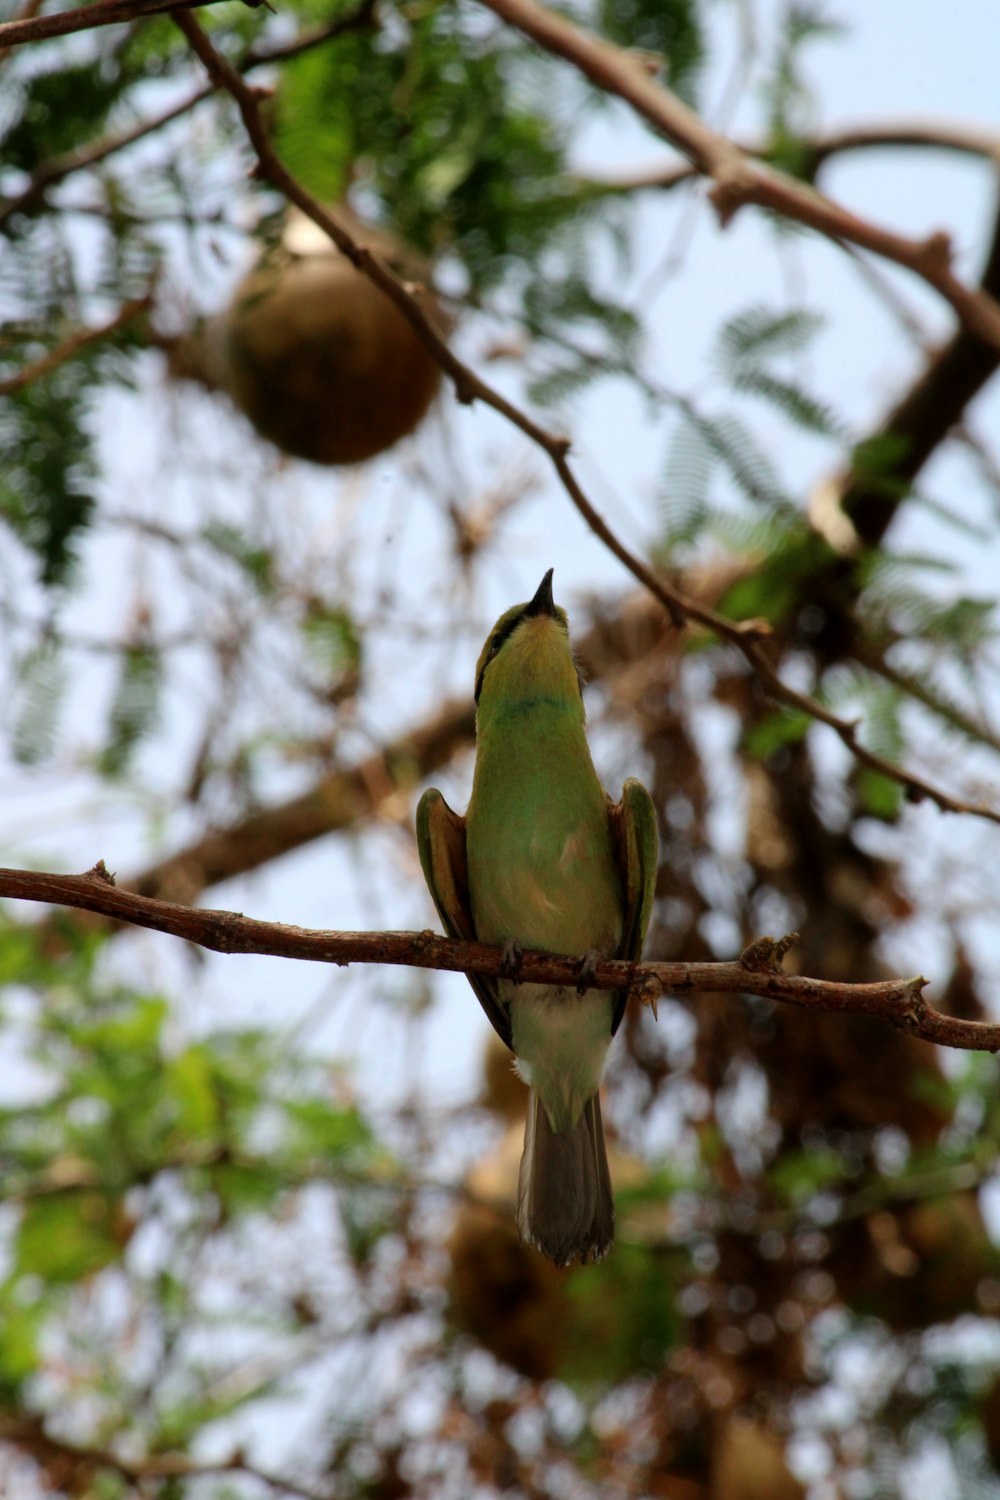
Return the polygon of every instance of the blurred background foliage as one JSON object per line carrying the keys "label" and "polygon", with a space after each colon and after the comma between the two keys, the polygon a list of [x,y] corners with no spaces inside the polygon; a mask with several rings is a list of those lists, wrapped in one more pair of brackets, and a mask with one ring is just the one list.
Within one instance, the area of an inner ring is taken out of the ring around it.
{"label": "blurred background foliage", "polygon": [[[562,1274],[519,1245],[511,1215],[524,1105],[504,1060],[487,1054],[482,1095],[374,1088],[364,1078],[364,1005],[418,1053],[452,992],[432,977],[333,976],[355,1019],[331,1039],[331,990],[303,1002],[300,976],[256,980],[85,921],[16,910],[0,926],[0,1481],[17,1494],[216,1496],[664,1495],[674,1500],[881,1500],[917,1493],[1000,1496],[1000,1262],[995,1171],[1000,1115],[993,1058],[941,1055],[877,1023],[701,994],[626,1019],[608,1074],[620,1238],[606,1264]],[[258,178],[232,103],[213,97],[180,32],[163,16],[13,50],[0,60],[0,390],[4,864],[78,865],[118,848],[128,886],[177,901],[284,864],[322,837],[323,870],[291,883],[281,917],[314,925],[426,926],[410,824],[416,793],[432,773],[459,802],[469,779],[471,664],[490,620],[567,547],[567,502],[491,430],[476,450],[447,389],[386,467],[319,474],[274,452],[228,404],[226,300],[262,242],[295,260],[283,204]],[[268,94],[267,119],[281,157],[306,188],[395,238],[407,275],[430,286],[459,351],[552,426],[622,423],[609,451],[639,481],[610,519],[683,587],[734,619],[766,617],[783,674],[859,725],[866,745],[977,802],[996,780],[996,616],[985,558],[996,544],[1000,466],[968,408],[993,375],[999,354],[906,301],[911,288],[858,256],[835,261],[870,300],[871,337],[899,340],[890,407],[884,365],[840,391],[828,373],[844,283],[802,271],[796,226],[766,222],[763,243],[783,276],[732,275],[691,380],[656,318],[657,289],[692,275],[692,194],[647,172],[651,145],[597,89],[476,7],[442,0],[292,0],[273,9],[224,3],[197,12],[217,47]],[[859,768],[803,714],[776,707],[729,647],[699,631],[680,636],[608,566],[572,609],[602,770],[643,775],[660,809],[663,862],[648,953],[670,959],[727,958],[761,932],[799,930],[801,972],[853,982],[934,964],[937,1004],[961,1017],[986,1016],[995,975],[996,843],[988,826],[908,804],[897,781]],[[722,7],[707,0],[580,0],[566,13],[633,49],[695,108],[712,109],[724,44],[740,54],[725,93],[755,97],[761,155],[810,179],[818,175],[816,59],[852,38],[818,5]],[[589,131],[616,145],[614,174],[585,170],[577,146]],[[1000,236],[976,247],[986,288],[1000,293]],[[995,165],[977,179],[990,218]]]}

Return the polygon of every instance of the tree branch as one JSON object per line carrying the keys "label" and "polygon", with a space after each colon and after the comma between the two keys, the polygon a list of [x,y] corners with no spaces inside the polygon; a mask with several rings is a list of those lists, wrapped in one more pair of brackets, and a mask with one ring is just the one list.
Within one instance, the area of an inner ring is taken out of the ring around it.
{"label": "tree branch", "polygon": [[[456,941],[430,932],[350,932],[318,931],[250,918],[230,911],[187,907],[121,890],[101,860],[89,873],[73,876],[0,868],[0,897],[75,907],[174,936],[223,954],[260,954],[348,966],[353,963],[381,964],[494,976],[504,973],[502,948],[484,944]],[[777,941],[765,937],[750,946],[738,960],[729,962],[632,962],[613,958],[599,961],[587,983],[596,989],[626,989],[654,1009],[663,995],[699,992],[751,994],[815,1010],[873,1015],[921,1039],[960,1049],[1000,1051],[1000,1025],[945,1016],[926,1001],[922,992],[928,981],[920,977],[865,984],[845,984],[786,973],[781,968],[781,959],[797,935]],[[519,970],[518,982],[558,984],[573,989],[579,980],[581,959],[570,955],[526,952]]]}
{"label": "tree branch", "polygon": [[[855,125],[797,138],[795,144],[805,160],[804,175],[810,181],[826,162],[837,155],[859,151],[885,149],[929,149],[982,158],[1000,165],[1000,134],[953,121],[890,120]],[[700,168],[692,161],[671,161],[606,177],[587,176],[580,179],[583,186],[616,193],[627,193],[646,190],[668,190],[701,176]],[[762,137],[733,143],[744,155],[766,162],[773,148],[770,140]]]}
{"label": "tree branch", "polygon": [[[47,16],[28,16],[0,24],[0,47],[7,51],[14,47],[112,24],[130,22],[166,12],[212,4],[217,0],[97,0],[97,2]],[[264,0],[244,0],[245,4],[254,8]]]}
{"label": "tree branch", "polygon": [[621,98],[688,157],[701,174],[713,180],[710,196],[724,227],[742,205],[756,205],[795,220],[832,239],[857,244],[915,273],[950,303],[961,322],[988,343],[1000,348],[1000,303],[990,296],[969,288],[952,272],[952,245],[946,232],[936,231],[923,240],[908,239],[861,218],[791,175],[753,161],[733,142],[712,130],[680,99],[651,77],[641,61],[628,51],[597,37],[532,0],[481,0],[484,5],[550,53],[563,57],[605,92]]}
{"label": "tree branch", "polygon": [[95,328],[85,327],[75,330],[68,338],[34,362],[24,367],[15,374],[0,381],[0,397],[8,396],[46,374],[77,355],[85,348],[112,335],[141,313],[149,310],[152,302],[152,293],[147,294],[124,303],[116,315],[106,323]]}
{"label": "tree branch", "polygon": [[[818,701],[787,687],[765,652],[761,641],[770,633],[769,623],[761,620],[732,621],[685,594],[656,573],[622,543],[586,496],[569,463],[570,440],[547,431],[457,358],[405,283],[381,257],[362,245],[300,185],[277,156],[263,121],[258,94],[216,50],[194,16],[180,11],[174,18],[216,85],[234,97],[264,176],[322,229],[342,253],[389,297],[418,333],[454,385],[458,401],[469,404],[478,399],[501,414],[546,453],[578,512],[603,543],[665,608],[676,626],[696,622],[735,645],[775,698],[830,726],[861,763],[902,784],[912,800],[930,799],[943,810],[971,814],[1000,824],[1000,811],[984,804],[961,800],[867,749],[857,738],[857,724],[834,714]],[[998,341],[1000,337],[1000,306],[998,310]]]}

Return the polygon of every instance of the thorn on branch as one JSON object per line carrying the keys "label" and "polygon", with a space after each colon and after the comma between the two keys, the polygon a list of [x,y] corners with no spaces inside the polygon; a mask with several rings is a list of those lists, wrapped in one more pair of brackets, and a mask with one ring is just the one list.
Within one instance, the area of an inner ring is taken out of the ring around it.
{"label": "thorn on branch", "polygon": [[658,1001],[665,993],[663,986],[659,979],[653,975],[645,975],[633,986],[634,992],[641,1004],[650,1008],[654,1017],[654,1021],[658,1021]]}

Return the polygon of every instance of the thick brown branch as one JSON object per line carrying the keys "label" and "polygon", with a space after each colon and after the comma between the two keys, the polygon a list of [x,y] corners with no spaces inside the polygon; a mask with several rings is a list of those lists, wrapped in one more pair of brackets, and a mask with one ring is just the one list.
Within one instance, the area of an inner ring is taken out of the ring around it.
{"label": "thick brown branch", "polygon": [[[454,941],[429,932],[323,932],[249,918],[229,911],[186,907],[121,890],[101,863],[79,877],[0,868],[0,897],[74,907],[175,936],[210,950],[228,954],[261,954],[347,966],[353,963],[382,964],[495,976],[502,972],[503,950],[490,945]],[[589,982],[596,988],[630,989],[636,997],[653,1005],[663,995],[700,992],[752,994],[821,1011],[871,1014],[926,1041],[969,1050],[1000,1051],[1000,1025],[955,1018],[936,1011],[922,996],[927,981],[919,977],[868,984],[844,984],[783,973],[779,961],[792,940],[761,939],[737,961],[717,963],[599,961]],[[524,982],[576,986],[580,971],[580,957],[526,951],[519,975]]]}
{"label": "thick brown branch", "polygon": [[[6,50],[27,43],[36,42],[107,25],[133,21],[170,11],[216,3],[216,0],[97,0],[97,2],[47,16],[28,16],[0,24],[0,45]],[[262,0],[244,0],[250,4],[259,4]]]}
{"label": "thick brown branch", "polygon": [[711,129],[680,99],[656,81],[633,53],[611,44],[531,0],[482,0],[483,4],[549,52],[565,58],[602,90],[620,97],[690,159],[701,174],[713,179],[710,195],[723,225],[744,205],[756,205],[795,220],[836,241],[852,242],[915,273],[950,303],[961,322],[985,341],[1000,349],[1000,304],[990,296],[967,287],[952,271],[952,248],[947,234],[937,231],[923,240],[908,239],[861,218],[794,177],[751,159],[731,141]]}

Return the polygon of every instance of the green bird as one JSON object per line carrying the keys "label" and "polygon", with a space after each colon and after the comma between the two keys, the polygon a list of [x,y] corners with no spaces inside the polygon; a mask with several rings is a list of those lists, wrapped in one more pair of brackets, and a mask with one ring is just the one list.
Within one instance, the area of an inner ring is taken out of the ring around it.
{"label": "green bird", "polygon": [[[654,895],[658,842],[654,803],[637,779],[626,780],[620,803],[613,803],[598,780],[587,743],[580,677],[572,654],[566,613],[553,602],[551,568],[531,601],[505,611],[487,638],[476,668],[477,752],[472,795],[465,818],[455,814],[435,788],[422,795],[415,824],[423,873],[447,934],[504,946],[504,978],[468,977],[494,1029],[515,1055],[515,1068],[530,1090],[524,1150],[520,1167],[517,1218],[521,1236],[559,1266],[603,1258],[614,1239],[614,1209],[598,1093],[609,1044],[622,1019],[628,993],[586,987],[597,957],[640,958]],[[578,987],[517,983],[517,965],[524,948],[582,955]]]}

